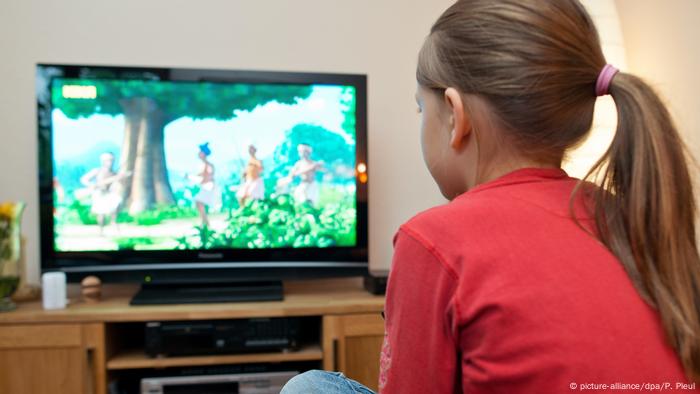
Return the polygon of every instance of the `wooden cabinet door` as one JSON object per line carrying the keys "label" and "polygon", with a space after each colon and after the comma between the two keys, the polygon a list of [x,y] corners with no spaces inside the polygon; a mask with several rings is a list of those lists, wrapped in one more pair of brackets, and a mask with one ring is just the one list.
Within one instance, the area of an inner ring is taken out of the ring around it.
{"label": "wooden cabinet door", "polygon": [[84,328],[81,324],[54,324],[28,325],[8,325],[0,326],[0,393],[45,394],[59,394],[104,393],[106,388],[103,374],[98,372],[100,363],[95,356],[103,354],[95,349],[102,348],[96,341],[101,338],[101,325],[86,324]]}
{"label": "wooden cabinet door", "polygon": [[324,316],[323,325],[323,339],[324,369],[338,371],[376,391],[378,387],[379,365],[380,353],[384,335],[384,322],[380,314],[330,315]]}
{"label": "wooden cabinet door", "polygon": [[63,349],[0,349],[0,392],[7,393],[47,394],[52,393],[85,393],[85,380],[83,376],[83,353],[80,348],[67,348]]}

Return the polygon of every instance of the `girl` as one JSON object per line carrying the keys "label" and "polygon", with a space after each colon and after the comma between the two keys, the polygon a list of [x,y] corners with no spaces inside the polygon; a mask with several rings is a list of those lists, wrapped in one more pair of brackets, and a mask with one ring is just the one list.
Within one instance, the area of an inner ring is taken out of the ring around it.
{"label": "girl", "polygon": [[207,210],[207,206],[213,209],[220,209],[221,205],[221,191],[215,182],[214,175],[215,168],[208,158],[211,154],[211,150],[208,142],[198,146],[199,149],[198,156],[202,163],[202,171],[195,176],[185,175],[185,178],[198,183],[201,188],[194,198],[198,212],[200,216],[201,224],[204,228],[210,226]]}
{"label": "girl", "polygon": [[295,177],[299,177],[301,181],[295,189],[293,194],[296,201],[300,204],[308,203],[314,206],[318,203],[319,195],[319,186],[316,180],[316,174],[320,171],[325,171],[323,161],[316,161],[311,158],[314,149],[309,145],[301,142],[297,147],[299,158],[290,171],[289,175],[278,182],[278,186],[282,188],[286,187],[293,181]]}
{"label": "girl", "polygon": [[[421,140],[425,162],[444,196],[452,202],[422,213],[402,225],[395,238],[395,252],[386,299],[386,334],[382,352],[379,387],[383,393],[561,393],[585,390],[640,390],[636,385],[699,393],[700,367],[700,266],[694,228],[695,204],[684,147],[666,108],[646,83],[605,63],[593,22],[577,0],[459,0],[436,21],[419,54],[417,99],[422,117]],[[591,126],[596,96],[611,94],[619,111],[615,140],[588,177],[601,182],[600,187],[568,177],[560,167],[565,151],[584,139]],[[313,371],[291,380],[282,393],[370,392],[338,374]]]}
{"label": "girl", "polygon": [[239,206],[243,207],[247,200],[260,200],[265,198],[265,189],[263,180],[261,177],[263,170],[263,163],[256,156],[257,148],[252,144],[248,146],[248,151],[250,156],[243,173],[243,185],[238,190],[236,194],[239,202]]}
{"label": "girl", "polygon": [[108,216],[112,224],[117,225],[117,215],[122,202],[122,191],[120,181],[131,174],[124,172],[118,173],[114,171],[114,166],[115,156],[110,152],[105,152],[100,155],[100,167],[93,169],[81,177],[79,182],[87,188],[78,190],[78,196],[84,193],[90,193],[92,201],[91,212],[96,215],[100,233],[100,235],[104,235],[104,229]]}

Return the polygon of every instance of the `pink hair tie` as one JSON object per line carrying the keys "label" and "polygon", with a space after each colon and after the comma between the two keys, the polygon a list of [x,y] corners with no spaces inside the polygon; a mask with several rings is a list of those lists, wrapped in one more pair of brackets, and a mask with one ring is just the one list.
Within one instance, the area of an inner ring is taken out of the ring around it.
{"label": "pink hair tie", "polygon": [[619,70],[610,64],[606,64],[601,71],[597,79],[595,88],[596,96],[601,96],[609,94],[608,90],[612,80],[615,75]]}

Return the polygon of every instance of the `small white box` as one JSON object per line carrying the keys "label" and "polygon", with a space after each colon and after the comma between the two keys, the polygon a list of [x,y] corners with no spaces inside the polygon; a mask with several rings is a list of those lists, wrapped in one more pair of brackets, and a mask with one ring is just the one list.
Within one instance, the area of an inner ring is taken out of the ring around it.
{"label": "small white box", "polygon": [[64,272],[47,272],[42,275],[42,294],[43,308],[48,310],[59,309],[64,309],[67,303],[66,276]]}

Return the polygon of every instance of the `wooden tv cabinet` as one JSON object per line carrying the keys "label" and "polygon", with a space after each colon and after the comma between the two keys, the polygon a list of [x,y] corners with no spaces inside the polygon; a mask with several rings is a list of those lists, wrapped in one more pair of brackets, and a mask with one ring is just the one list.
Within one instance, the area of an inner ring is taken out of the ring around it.
{"label": "wooden tv cabinet", "polygon": [[[107,394],[109,385],[127,376],[146,375],[154,371],[161,373],[177,368],[249,365],[256,363],[283,365],[287,363],[344,372],[348,376],[376,389],[379,366],[379,354],[383,336],[383,322],[381,315],[385,297],[371,295],[362,288],[361,278],[285,282],[285,301],[131,307],[127,304],[137,288],[130,286],[105,286],[101,303],[83,303],[77,293],[72,297],[68,309],[56,311],[43,311],[40,302],[21,303],[16,311],[0,314],[0,393],[86,393]],[[200,320],[272,317],[296,316],[318,319],[319,328],[299,350],[284,352],[157,358],[149,358],[143,351],[143,328],[146,321]]]}

